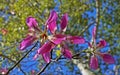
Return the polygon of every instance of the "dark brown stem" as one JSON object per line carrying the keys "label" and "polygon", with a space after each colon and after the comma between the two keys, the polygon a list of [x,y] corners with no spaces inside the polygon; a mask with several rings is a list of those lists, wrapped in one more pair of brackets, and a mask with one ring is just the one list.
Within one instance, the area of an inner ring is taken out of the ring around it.
{"label": "dark brown stem", "polygon": [[35,75],[39,75],[45,71],[45,69],[49,66],[51,62],[54,62],[59,60],[60,59],[62,55],[58,57],[54,60],[56,61],[52,61],[49,63],[47,63],[46,66],[45,66]]}
{"label": "dark brown stem", "polygon": [[10,68],[6,74],[7,75],[11,72],[9,71],[11,71],[23,60],[34,48],[37,44],[37,43],[24,55],[12,68]]}
{"label": "dark brown stem", "polygon": [[2,54],[0,54],[1,57],[6,58],[12,62],[15,63],[17,62],[13,60],[7,56],[6,56]]}
{"label": "dark brown stem", "polygon": [[47,63],[46,66],[45,66],[38,72],[39,73],[35,75],[39,75],[43,72],[44,72],[45,69],[49,66],[51,62],[49,63]]}

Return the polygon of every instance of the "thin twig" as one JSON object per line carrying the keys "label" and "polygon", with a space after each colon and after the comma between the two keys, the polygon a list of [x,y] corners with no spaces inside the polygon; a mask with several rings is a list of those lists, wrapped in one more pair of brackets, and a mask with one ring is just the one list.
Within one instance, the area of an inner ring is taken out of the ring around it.
{"label": "thin twig", "polygon": [[14,63],[17,63],[15,62],[17,61],[13,60],[7,56],[6,56],[2,54],[0,54],[0,56],[5,58],[9,60]]}
{"label": "thin twig", "polygon": [[11,71],[24,59],[34,48],[37,44],[37,43],[24,55],[12,68],[10,68],[6,74],[8,75],[10,72]]}
{"label": "thin twig", "polygon": [[99,23],[100,11],[99,0],[96,0],[96,34],[95,38],[97,38],[97,35]]}
{"label": "thin twig", "polygon": [[[0,56],[9,60],[14,63],[16,63],[16,61],[12,59],[5,55],[1,54],[0,55]],[[20,71],[24,73],[24,75],[26,75],[26,74],[21,68],[19,64],[18,67],[20,70]]]}
{"label": "thin twig", "polygon": [[25,75],[27,74],[21,69],[23,68],[19,67],[20,71]]}
{"label": "thin twig", "polygon": [[45,66],[35,75],[40,75],[41,73],[45,71],[45,70],[51,63],[51,62],[55,62],[59,60],[60,59],[62,55],[60,55],[60,56],[55,59],[55,60],[48,63],[47,62],[46,66]]}
{"label": "thin twig", "polygon": [[88,25],[86,26],[85,27],[81,32],[79,35],[82,35],[89,27],[95,23],[97,22],[93,22]]}
{"label": "thin twig", "polygon": [[45,69],[49,66],[51,62],[48,63],[38,72],[39,73],[35,75],[39,75],[43,72],[44,72]]}
{"label": "thin twig", "polygon": [[2,49],[1,50],[5,51],[9,49],[13,48],[19,44],[16,44],[20,42],[17,42],[13,44],[13,45],[6,48]]}

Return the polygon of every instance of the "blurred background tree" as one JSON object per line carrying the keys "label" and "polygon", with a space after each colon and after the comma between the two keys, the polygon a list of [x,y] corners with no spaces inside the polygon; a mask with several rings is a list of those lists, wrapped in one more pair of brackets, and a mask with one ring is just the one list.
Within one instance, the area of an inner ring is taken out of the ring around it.
{"label": "blurred background tree", "polygon": [[[94,71],[90,70],[88,66],[89,60],[88,62],[89,58],[87,57],[82,57],[88,61],[82,62],[81,59],[79,63],[76,64],[80,64],[88,65],[84,68],[86,69],[86,68],[96,74],[102,75],[108,73],[108,75],[119,75],[120,69],[120,49],[120,21],[119,22],[120,18],[119,19],[120,13],[120,1],[118,0],[98,0],[99,4],[99,12],[96,12],[96,0],[0,0],[0,68],[10,68],[24,55],[25,55],[28,50],[21,52],[19,49],[19,44],[24,37],[25,37],[28,32],[28,28],[26,24],[26,19],[28,16],[32,16],[36,18],[39,24],[39,27],[42,28],[49,15],[49,14],[52,9],[56,10],[60,17],[65,13],[67,12],[69,16],[69,20],[68,27],[66,33],[67,34],[84,36],[87,41],[91,41],[91,35],[90,30],[91,32],[92,27],[96,22],[96,17],[98,20],[97,40],[104,39],[107,41],[107,45],[104,49],[100,50],[105,53],[108,49],[110,52],[114,57],[116,61],[116,63],[111,65],[107,65],[103,62],[99,62],[100,69],[96,71]],[[81,74],[81,71],[78,65],[76,66],[72,61],[66,60],[62,60],[57,62],[53,63],[47,68],[47,73],[45,70],[45,74],[57,74],[61,75],[64,74],[68,74],[72,75]],[[31,72],[31,70],[35,70],[37,73],[41,68],[39,67],[44,65],[44,61],[41,58],[33,63],[32,62],[31,60],[36,52],[37,46],[18,66],[11,74],[17,74],[18,71],[21,75],[32,73]],[[71,49],[73,53],[76,53],[84,49],[88,49],[86,48],[87,46],[86,45],[82,46],[83,45],[70,45]],[[25,71],[27,65],[30,69]],[[58,69],[57,71],[52,69],[53,67]],[[68,67],[61,67],[61,65],[66,66]],[[26,62],[30,62],[31,63],[26,63]],[[31,64],[32,66],[35,65],[31,68]],[[98,16],[95,15],[98,14]],[[39,48],[39,43],[38,46]],[[29,49],[32,47],[28,48]]]}

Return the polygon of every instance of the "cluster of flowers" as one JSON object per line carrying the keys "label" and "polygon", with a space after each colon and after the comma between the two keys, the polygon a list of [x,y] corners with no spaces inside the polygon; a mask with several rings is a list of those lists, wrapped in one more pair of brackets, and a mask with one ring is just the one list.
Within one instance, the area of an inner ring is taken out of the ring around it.
{"label": "cluster of flowers", "polygon": [[[37,54],[34,57],[35,60],[39,55],[42,55],[43,59],[48,63],[52,60],[50,60],[51,55],[50,54],[51,50],[52,50],[58,45],[60,45],[61,53],[67,58],[71,59],[72,57],[72,53],[69,48],[68,49],[67,43],[77,44],[81,44],[85,43],[85,39],[83,37],[79,36],[75,36],[67,35],[64,33],[66,30],[68,22],[68,15],[66,12],[62,17],[60,23],[60,30],[61,31],[57,32],[57,24],[56,24],[58,17],[57,13],[53,10],[52,10],[48,19],[45,24],[46,29],[45,27],[44,31],[43,31],[38,27],[38,23],[36,19],[32,17],[28,17],[26,20],[27,25],[29,28],[29,33],[25,39],[23,39],[23,40],[20,44],[20,49],[23,50],[29,46],[36,40],[40,38],[40,40],[41,38],[43,42],[44,40],[44,44],[37,50]],[[99,44],[96,45],[95,39],[96,33],[96,27],[94,27],[92,31],[92,33],[93,39],[92,37],[93,43],[88,43],[91,50],[92,55],[90,59],[90,68],[93,69],[97,69],[98,67],[98,61],[97,56],[98,54],[101,58],[102,56],[103,61],[109,64],[114,63],[115,61],[113,57],[109,54],[108,53],[104,53],[98,52],[99,49],[106,46],[106,41],[104,40],[100,40]],[[46,34],[48,29],[51,33],[51,35]]]}

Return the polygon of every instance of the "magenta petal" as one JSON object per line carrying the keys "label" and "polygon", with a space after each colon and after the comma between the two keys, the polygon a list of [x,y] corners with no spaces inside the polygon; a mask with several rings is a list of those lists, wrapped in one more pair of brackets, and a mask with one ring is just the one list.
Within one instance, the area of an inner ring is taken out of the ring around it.
{"label": "magenta petal", "polygon": [[66,40],[66,36],[61,34],[58,34],[54,36],[51,40],[55,45],[56,43],[56,45],[61,43],[62,41]]}
{"label": "magenta petal", "polygon": [[48,26],[51,22],[56,21],[58,16],[57,15],[56,11],[52,10],[48,19],[46,22],[46,23]]}
{"label": "magenta petal", "polygon": [[104,62],[110,64],[114,64],[115,63],[115,59],[113,58],[114,57],[109,54],[105,53],[100,53],[101,56]]}
{"label": "magenta petal", "polygon": [[8,71],[8,69],[6,68],[1,68],[0,70],[0,74],[5,75]]}
{"label": "magenta petal", "polygon": [[74,44],[81,44],[85,43],[85,39],[81,37],[77,36],[68,36],[67,38]]}
{"label": "magenta petal", "polygon": [[42,46],[42,47],[38,49],[38,54],[43,54],[47,52],[50,52],[53,47],[54,49],[54,44],[50,42],[48,42],[43,45]]}
{"label": "magenta petal", "polygon": [[33,28],[37,27],[38,24],[36,19],[32,17],[28,17],[26,20],[26,22],[29,28]]}
{"label": "magenta petal", "polygon": [[71,59],[72,57],[72,52],[67,48],[63,49],[65,48],[63,48],[62,52],[65,57]]}
{"label": "magenta petal", "polygon": [[105,47],[107,43],[106,42],[105,40],[101,40],[97,46],[98,47]]}
{"label": "magenta petal", "polygon": [[62,18],[61,21],[60,27],[61,25],[61,31],[65,31],[67,26],[68,20],[68,15],[69,14],[65,13]]}
{"label": "magenta petal", "polygon": [[96,69],[98,68],[98,60],[96,56],[94,55],[92,55],[90,59],[90,64],[89,64],[91,69],[97,70]]}
{"label": "magenta petal", "polygon": [[46,63],[49,63],[50,61],[50,52],[45,52],[47,53],[42,54],[42,56]]}
{"label": "magenta petal", "polygon": [[27,47],[29,46],[35,41],[36,37],[32,36],[28,36],[24,39],[23,40],[20,44],[20,49],[23,50]]}
{"label": "magenta petal", "polygon": [[57,17],[58,17],[56,12],[53,10],[52,10],[48,19],[46,22],[47,28],[52,32],[50,33],[55,33],[55,32],[57,28],[56,23]]}
{"label": "magenta petal", "polygon": [[47,27],[48,27],[48,28],[52,34],[55,33],[56,29],[57,29],[56,22],[57,21],[52,21],[54,22],[49,23]]}

